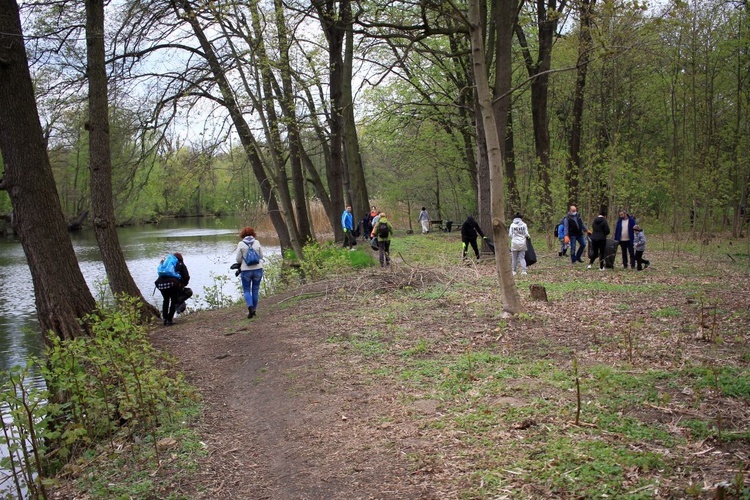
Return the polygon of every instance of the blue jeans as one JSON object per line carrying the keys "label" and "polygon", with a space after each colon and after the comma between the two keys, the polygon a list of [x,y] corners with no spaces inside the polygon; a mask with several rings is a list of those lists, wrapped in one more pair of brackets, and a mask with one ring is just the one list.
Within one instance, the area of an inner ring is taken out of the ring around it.
{"label": "blue jeans", "polygon": [[[578,235],[576,236],[569,236],[570,242],[571,261],[574,263],[580,260],[586,245],[585,239],[583,235]],[[576,247],[578,243],[580,245],[576,254]]]}
{"label": "blue jeans", "polygon": [[263,268],[253,270],[241,271],[241,280],[244,296],[247,306],[256,309],[258,304],[260,285],[263,275]]}

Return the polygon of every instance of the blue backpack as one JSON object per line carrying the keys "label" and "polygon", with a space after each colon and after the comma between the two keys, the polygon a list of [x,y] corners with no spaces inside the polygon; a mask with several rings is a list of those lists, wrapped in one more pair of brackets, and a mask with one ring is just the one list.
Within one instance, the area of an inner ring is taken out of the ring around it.
{"label": "blue backpack", "polygon": [[167,254],[162,260],[157,268],[157,272],[159,277],[170,277],[174,278],[181,279],[181,275],[177,272],[176,268],[178,263],[178,259],[172,254]]}
{"label": "blue backpack", "polygon": [[252,245],[248,245],[248,248],[244,256],[244,261],[246,265],[251,266],[256,265],[260,263],[260,257],[258,253],[254,249]]}

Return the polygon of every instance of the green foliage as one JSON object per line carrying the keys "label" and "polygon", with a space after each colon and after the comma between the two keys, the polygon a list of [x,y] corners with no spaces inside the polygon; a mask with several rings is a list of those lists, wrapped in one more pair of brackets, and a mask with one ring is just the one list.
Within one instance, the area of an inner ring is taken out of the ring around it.
{"label": "green foliage", "polygon": [[[48,475],[53,473],[66,463],[107,440],[114,449],[116,440],[142,441],[152,459],[158,462],[160,452],[155,442],[167,430],[177,432],[175,425],[183,425],[182,419],[187,418],[185,402],[190,401],[190,392],[179,374],[172,371],[170,363],[147,342],[146,326],[140,324],[138,300],[134,298],[120,298],[117,308],[103,309],[86,319],[92,326],[93,336],[64,341],[52,334],[45,362],[32,361],[24,368],[16,368],[0,374],[4,382],[0,390],[5,405],[0,442],[8,448],[9,456],[0,463],[0,467],[13,471],[12,477],[18,488],[27,488],[32,497],[43,497]],[[29,369],[37,363],[50,391],[35,387],[29,379]],[[149,486],[133,484],[125,496],[138,495],[139,487]]]}
{"label": "green foliage", "polygon": [[311,243],[303,247],[303,258],[298,261],[303,278],[311,281],[348,272],[353,268],[371,267],[374,263],[371,254],[359,249],[352,251],[340,247],[332,242],[320,244],[316,243]]}
{"label": "green foliage", "polygon": [[100,310],[96,315],[86,319],[91,322],[93,336],[64,341],[50,335],[50,346],[42,373],[59,405],[50,405],[48,419],[54,422],[54,434],[46,436],[59,447],[61,456],[76,455],[92,443],[111,436],[123,425],[132,434],[153,434],[164,418],[169,419],[179,399],[188,395],[181,376],[170,371],[168,362],[148,342],[145,325],[140,324],[138,302],[135,298],[120,298],[117,309]]}
{"label": "green foliage", "polygon": [[44,404],[48,399],[47,391],[34,386],[30,376],[34,362],[30,362],[24,367],[15,367],[8,371],[0,372],[0,379],[4,381],[0,387],[0,398],[3,402],[2,415],[0,422],[2,433],[0,437],[0,445],[7,450],[7,455],[0,460],[0,468],[11,473],[14,488],[19,498],[23,497],[21,491],[26,490],[30,498],[45,497],[46,476],[42,473],[47,454],[46,437],[52,434],[47,416],[51,403]]}
{"label": "green foliage", "polygon": [[[200,297],[196,294],[196,300],[202,299],[207,305],[209,309],[216,309],[230,307],[238,304],[242,302],[241,297],[236,298],[230,293],[225,292],[226,287],[232,287],[231,278],[223,274],[218,276],[211,273],[211,277],[213,280],[213,285],[204,287],[204,295]],[[235,288],[241,289],[241,282],[235,279],[234,284]],[[266,271],[264,268],[264,276]]]}

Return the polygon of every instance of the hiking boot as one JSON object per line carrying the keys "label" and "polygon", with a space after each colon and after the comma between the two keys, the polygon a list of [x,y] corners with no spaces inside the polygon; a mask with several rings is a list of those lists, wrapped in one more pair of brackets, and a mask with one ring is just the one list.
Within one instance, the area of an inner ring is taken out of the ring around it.
{"label": "hiking boot", "polygon": [[184,302],[182,302],[177,308],[175,312],[177,315],[184,313],[186,309],[186,303]]}
{"label": "hiking boot", "polygon": [[521,275],[527,275],[527,271],[523,271],[522,270]]}
{"label": "hiking boot", "polygon": [[592,267],[592,266],[590,263],[588,266],[587,264],[587,269],[591,269]]}
{"label": "hiking boot", "polygon": [[254,317],[255,316],[255,312],[251,306],[248,306],[248,311],[247,318],[250,319]]}
{"label": "hiking boot", "polygon": [[559,257],[563,256],[563,252],[559,251],[558,253],[558,257]]}
{"label": "hiking boot", "polygon": [[650,266],[650,262],[646,262],[644,265],[644,269],[648,268]]}

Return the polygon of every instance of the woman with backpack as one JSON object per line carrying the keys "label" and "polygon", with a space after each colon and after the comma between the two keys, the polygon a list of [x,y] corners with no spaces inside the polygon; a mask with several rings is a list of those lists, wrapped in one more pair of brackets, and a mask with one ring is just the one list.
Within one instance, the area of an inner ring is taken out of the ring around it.
{"label": "woman with backpack", "polygon": [[155,282],[156,287],[163,296],[162,313],[163,324],[171,327],[174,323],[174,316],[176,312],[181,314],[185,309],[185,302],[192,294],[192,290],[187,288],[190,278],[189,272],[181,253],[176,252],[166,256],[161,262],[158,267],[158,271],[159,276]]}
{"label": "woman with backpack", "polygon": [[263,258],[262,246],[256,238],[255,230],[251,227],[244,227],[240,233],[241,240],[238,244],[235,254],[235,260],[240,266],[241,281],[245,300],[248,310],[247,318],[252,319],[256,314],[259,297],[260,284],[263,276],[263,268],[261,262]]}
{"label": "woman with backpack", "polygon": [[380,212],[375,222],[370,236],[377,238],[379,254],[379,260],[381,267],[385,267],[386,265],[390,265],[390,257],[389,253],[390,247],[390,239],[393,232],[393,228],[390,222],[388,221],[384,212]]}

